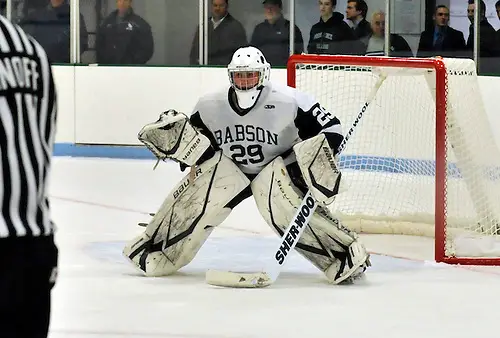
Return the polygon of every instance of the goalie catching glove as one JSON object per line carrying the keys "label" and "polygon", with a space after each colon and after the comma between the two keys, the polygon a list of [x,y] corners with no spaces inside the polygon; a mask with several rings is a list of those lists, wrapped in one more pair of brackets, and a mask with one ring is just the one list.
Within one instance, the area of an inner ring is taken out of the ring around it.
{"label": "goalie catching glove", "polygon": [[194,128],[191,124],[187,116],[172,109],[160,114],[159,119],[155,122],[148,124],[142,128],[138,135],[138,139],[160,160],[171,159],[181,163],[181,165],[192,166],[213,156],[214,152],[209,139]]}

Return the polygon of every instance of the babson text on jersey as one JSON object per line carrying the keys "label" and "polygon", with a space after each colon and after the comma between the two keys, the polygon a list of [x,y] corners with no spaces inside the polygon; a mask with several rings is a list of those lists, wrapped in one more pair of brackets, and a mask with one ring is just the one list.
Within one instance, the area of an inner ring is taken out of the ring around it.
{"label": "babson text on jersey", "polygon": [[246,141],[257,142],[272,145],[278,145],[278,134],[274,133],[270,131],[260,127],[256,127],[252,125],[235,125],[233,126],[227,126],[224,128],[219,130],[215,130],[214,134],[218,145],[241,141]]}
{"label": "babson text on jersey", "polygon": [[39,77],[37,62],[28,57],[14,56],[0,58],[0,90],[4,90],[20,88],[29,89],[36,91]]}

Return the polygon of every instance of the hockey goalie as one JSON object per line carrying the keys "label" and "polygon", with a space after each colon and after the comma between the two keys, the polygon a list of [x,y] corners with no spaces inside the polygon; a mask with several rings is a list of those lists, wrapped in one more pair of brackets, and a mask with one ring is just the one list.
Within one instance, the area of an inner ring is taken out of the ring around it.
{"label": "hockey goalie", "polygon": [[137,136],[159,160],[176,160],[183,169],[190,167],[191,171],[170,193],[141,235],[129,242],[124,249],[124,255],[147,276],[165,276],[174,273],[192,260],[214,228],[220,224],[241,201],[253,195],[259,211],[265,221],[279,236],[283,235],[308,189],[319,205],[296,245],[295,249],[325,274],[332,284],[346,284],[360,277],[370,264],[369,255],[356,234],[343,226],[327,208],[335,199],[342,176],[336,165],[336,156],[343,138],[340,121],[311,97],[293,88],[270,82],[270,67],[260,50],[253,47],[244,47],[236,51],[228,68],[230,86],[200,98],[189,117],[172,109],[162,113],[156,122],[146,125]]}

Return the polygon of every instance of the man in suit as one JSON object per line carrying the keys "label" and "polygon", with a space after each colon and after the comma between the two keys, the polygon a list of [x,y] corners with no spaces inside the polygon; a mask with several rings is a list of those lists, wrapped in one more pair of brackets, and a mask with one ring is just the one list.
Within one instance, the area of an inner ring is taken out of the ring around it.
{"label": "man in suit", "polygon": [[[229,4],[229,0],[212,0],[212,16],[208,24],[208,65],[225,65],[229,64],[234,53],[239,48],[248,44],[245,30],[242,24],[237,20],[228,12]],[[197,27],[193,40],[190,55],[190,64],[195,65],[200,64],[199,55],[199,27]]]}
{"label": "man in suit", "polygon": [[421,33],[417,55],[419,57],[441,56],[454,57],[464,56],[465,51],[466,49],[465,40],[462,32],[454,29],[449,26],[450,12],[448,7],[444,5],[438,5],[435,10],[433,17],[434,25],[432,28],[428,29]]}
{"label": "man in suit", "polygon": [[[497,15],[500,21],[500,0],[499,0],[495,3],[495,7]],[[500,29],[498,29],[497,32],[497,39],[499,45],[500,43]]]}
{"label": "man in suit", "polygon": [[[479,0],[479,16],[480,20],[479,25],[479,72],[484,73],[500,73],[500,48],[498,44],[496,31],[486,18],[486,6],[483,0]],[[467,10],[468,18],[471,23],[469,27],[469,35],[466,44],[469,53],[469,57],[473,57],[474,39],[475,34],[474,29],[474,15],[476,8],[474,0],[468,0],[468,5]]]}
{"label": "man in suit", "polygon": [[495,4],[496,12],[499,19],[500,21],[500,0],[498,0]]}
{"label": "man in suit", "polygon": [[370,23],[365,19],[368,11],[368,7],[367,3],[363,0],[348,0],[346,10],[346,17],[347,21],[352,29],[354,34],[356,38],[366,42],[372,32]]}

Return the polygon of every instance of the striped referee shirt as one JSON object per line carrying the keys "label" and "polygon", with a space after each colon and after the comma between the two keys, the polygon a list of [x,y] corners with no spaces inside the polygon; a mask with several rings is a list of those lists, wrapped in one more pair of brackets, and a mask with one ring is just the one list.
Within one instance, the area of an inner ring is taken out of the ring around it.
{"label": "striped referee shirt", "polygon": [[56,127],[56,94],[50,64],[44,50],[32,37],[28,35],[18,26],[11,23],[4,17],[0,16],[0,170],[2,182],[0,186],[0,237],[45,236],[52,234],[53,229],[46,192],[46,185],[49,172]]}

